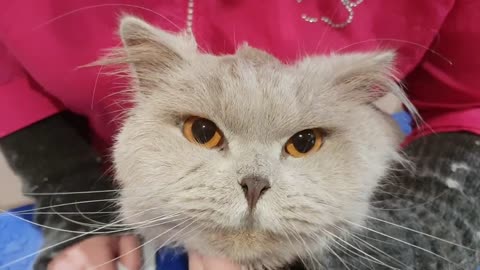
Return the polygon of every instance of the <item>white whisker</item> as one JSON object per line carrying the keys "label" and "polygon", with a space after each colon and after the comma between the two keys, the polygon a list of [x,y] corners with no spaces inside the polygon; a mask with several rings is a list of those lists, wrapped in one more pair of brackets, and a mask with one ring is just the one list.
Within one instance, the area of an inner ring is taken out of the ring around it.
{"label": "white whisker", "polygon": [[[45,251],[68,242],[82,237],[87,235],[91,235],[99,231],[104,228],[108,227],[109,224],[105,225],[92,231],[86,232],[68,239],[49,246],[41,249],[37,251],[13,260],[6,264],[0,266],[0,269],[7,269],[12,265],[26,259]],[[114,224],[119,223],[126,218],[115,221],[115,222],[111,223]],[[134,215],[133,216],[142,214],[144,212],[141,212]]]}
{"label": "white whisker", "polygon": [[[383,251],[371,244],[352,233],[349,236],[358,241],[362,244],[367,246],[368,248],[372,250],[372,249],[381,254],[382,254],[391,259],[397,263],[401,265],[407,269],[411,269],[410,267],[404,264],[403,263],[392,256]],[[342,228],[338,226],[334,226],[338,229],[348,232],[347,230]]]}
{"label": "white whisker", "polygon": [[425,252],[441,259],[458,267],[460,266],[456,263],[440,255],[426,249],[397,238],[388,235],[384,233],[379,232],[370,228],[355,223],[344,219],[344,221],[353,225],[378,234],[396,241],[423,251]]}
{"label": "white whisker", "polygon": [[396,227],[399,228],[425,236],[432,238],[436,240],[456,246],[461,248],[475,252],[478,250],[471,248],[461,245],[457,243],[446,240],[429,234],[416,230],[397,224],[390,222],[377,218],[366,215],[365,216],[370,219],[371,219],[388,224]]}
{"label": "white whisker", "polygon": [[351,270],[351,268],[347,266],[346,262],[343,260],[342,259],[333,249],[328,246],[324,246],[336,257],[337,257],[337,260],[338,258],[340,262],[344,265],[347,270]]}
{"label": "white whisker", "polygon": [[[363,257],[362,255],[355,253],[357,252],[351,252],[358,256],[368,260],[375,263],[385,266],[391,269],[398,269],[382,262],[376,258],[368,254],[360,249],[356,247],[344,240],[332,233],[327,230],[321,230],[324,232],[328,234],[332,237],[342,242],[351,248],[352,248],[357,251],[364,255]],[[334,241],[338,244],[342,246],[344,246],[343,245],[332,239]]]}
{"label": "white whisker", "polygon": [[195,222],[195,218],[187,218],[187,219],[178,224],[171,228],[165,231],[153,238],[147,241],[143,244],[111,260],[105,262],[101,264],[97,265],[92,268],[89,268],[89,270],[94,270],[99,268],[109,263],[117,260],[141,248],[159,238],[169,232],[173,230],[186,222],[193,220],[190,224],[185,227],[173,235],[175,235],[181,232],[186,228]]}
{"label": "white whisker", "polygon": [[119,3],[111,3],[107,4],[103,4],[87,6],[76,9],[53,18],[39,25],[32,29],[34,31],[49,24],[61,19],[65,17],[78,12],[96,8],[117,6],[124,7],[128,7],[135,8],[147,11],[157,15],[169,22],[179,30],[181,30],[181,28],[170,20],[165,16],[151,9],[144,7],[136,5],[127,4]]}
{"label": "white whisker", "polygon": [[[298,251],[295,246],[291,240],[289,236],[289,234],[286,230],[286,229],[282,228],[282,230],[284,233],[284,234],[289,242],[293,250],[295,250],[296,253],[299,260],[300,260],[306,269],[308,266],[304,260],[302,255],[301,257]],[[291,231],[291,229],[289,229],[287,230]]]}

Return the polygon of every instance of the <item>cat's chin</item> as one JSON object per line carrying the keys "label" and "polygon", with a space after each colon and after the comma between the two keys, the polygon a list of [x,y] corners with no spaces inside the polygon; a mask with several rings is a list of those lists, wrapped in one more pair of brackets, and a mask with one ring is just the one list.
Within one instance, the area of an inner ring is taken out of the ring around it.
{"label": "cat's chin", "polygon": [[[320,256],[328,241],[328,236],[322,236],[321,230],[302,233],[297,231],[288,235],[282,232],[273,232],[260,229],[256,226],[246,222],[242,227],[223,229],[219,226],[183,226],[189,228],[182,228],[179,224],[170,223],[160,226],[142,228],[138,231],[147,241],[151,240],[156,249],[166,246],[178,246],[184,248],[189,251],[194,251],[205,256],[221,257],[226,258],[238,264],[250,267],[247,269],[279,269],[294,262],[300,258],[307,258],[313,254]],[[329,228],[330,231],[334,232],[336,227],[344,226],[342,224],[338,224]]]}
{"label": "cat's chin", "polygon": [[[167,233],[157,238],[159,231],[168,231],[167,228],[160,230],[158,227],[154,230],[148,229],[139,231],[147,240],[154,239],[152,243],[156,248],[163,247],[168,241],[168,245],[180,246],[189,251],[195,251],[200,254],[206,256],[222,257],[244,266],[249,266],[249,269],[261,269],[260,266],[268,268],[278,269],[296,260],[299,255],[303,255],[307,244],[310,251],[314,251],[318,247],[318,243],[308,243],[304,241],[301,242],[293,236],[287,237],[283,235],[263,232],[255,230],[248,230],[244,229],[238,230],[203,229],[197,233],[190,232],[182,236],[182,232],[175,230],[171,230]],[[175,243],[170,241],[176,237]]]}
{"label": "cat's chin", "polygon": [[243,229],[241,230],[225,230],[205,231],[205,233],[189,239],[183,243],[187,250],[194,250],[206,256],[218,256],[227,258],[243,266],[248,266],[252,269],[264,269],[260,267],[277,269],[295,261],[298,257],[304,255],[306,246],[311,251],[316,251],[320,248],[317,242],[299,241],[299,239],[291,236],[287,237],[284,235],[253,230]]}

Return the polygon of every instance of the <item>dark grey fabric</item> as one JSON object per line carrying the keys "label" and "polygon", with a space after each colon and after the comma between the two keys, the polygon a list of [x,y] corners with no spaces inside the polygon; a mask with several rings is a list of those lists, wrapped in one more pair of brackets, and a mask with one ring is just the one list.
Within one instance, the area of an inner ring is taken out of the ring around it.
{"label": "dark grey fabric", "polygon": [[[67,194],[71,192],[111,190],[116,188],[112,180],[102,172],[102,160],[88,142],[86,135],[83,131],[87,130],[81,121],[70,113],[65,112],[53,116],[8,136],[0,140],[0,147],[12,169],[23,179],[23,189],[25,193],[57,193],[53,195],[30,195],[35,199],[36,207],[42,208],[35,217],[35,221],[43,227],[43,233],[45,237],[44,248],[66,241],[39,254],[35,267],[36,270],[46,269],[47,264],[57,252],[88,236],[77,237],[86,232],[95,230],[99,227],[92,220],[102,223],[110,223],[116,215],[112,213],[118,210],[114,203],[115,193],[109,192],[74,194]],[[60,214],[41,214],[41,212],[56,212]],[[106,233],[110,230],[106,228],[98,231]],[[92,226],[79,224],[80,223],[92,224]],[[58,207],[59,203],[68,205]],[[97,202],[84,203],[93,200]],[[65,232],[67,231],[74,231],[79,233]],[[50,227],[56,229],[48,229],[44,227]]]}
{"label": "dark grey fabric", "polygon": [[[405,152],[416,168],[401,166],[395,167],[392,175],[386,178],[372,199],[372,210],[364,229],[344,239],[348,244],[337,239],[334,251],[317,259],[323,263],[322,267],[304,267],[298,262],[295,269],[376,269],[401,269],[434,270],[452,269],[473,270],[480,266],[480,137],[469,133],[445,133],[426,136],[415,141],[406,148]],[[391,224],[395,224],[413,229],[409,230]],[[309,262],[308,257],[304,261]]]}

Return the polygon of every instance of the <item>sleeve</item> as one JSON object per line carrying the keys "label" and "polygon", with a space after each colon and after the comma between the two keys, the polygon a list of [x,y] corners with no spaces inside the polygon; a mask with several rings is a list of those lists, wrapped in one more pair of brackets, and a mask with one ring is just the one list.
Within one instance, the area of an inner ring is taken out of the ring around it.
{"label": "sleeve", "polygon": [[4,45],[0,42],[0,138],[4,137],[13,132],[25,127],[54,114],[62,110],[62,106],[42,92],[40,87],[35,83],[21,67],[12,55],[8,51]]}
{"label": "sleeve", "polygon": [[480,25],[477,20],[480,13],[480,1],[462,0],[456,0],[454,5],[444,22],[435,39],[430,46],[430,50],[426,54],[419,65],[406,79],[409,97],[420,113],[427,125],[416,129],[409,140],[410,141],[419,137],[432,133],[463,131],[480,134],[480,56],[477,52],[480,47]]}
{"label": "sleeve", "polygon": [[40,121],[0,139],[0,148],[14,171],[23,181],[23,189],[25,193],[35,199],[36,205],[35,221],[43,229],[44,243],[34,269],[39,270],[47,269],[47,265],[57,252],[77,242],[95,234],[112,232],[110,227],[106,225],[113,221],[118,211],[115,203],[117,187],[113,181],[103,173],[101,159],[82,135],[82,133],[71,125],[73,116],[66,111],[52,116]]}
{"label": "sleeve", "polygon": [[15,173],[22,179],[24,192],[35,199],[37,210],[35,220],[43,229],[44,243],[34,269],[44,270],[57,252],[91,235],[86,232],[108,233],[109,229],[105,225],[112,221],[118,210],[114,204],[116,186],[112,180],[103,173],[101,160],[89,143],[73,125],[68,112],[60,112],[64,109],[40,89],[0,42],[0,148]]}

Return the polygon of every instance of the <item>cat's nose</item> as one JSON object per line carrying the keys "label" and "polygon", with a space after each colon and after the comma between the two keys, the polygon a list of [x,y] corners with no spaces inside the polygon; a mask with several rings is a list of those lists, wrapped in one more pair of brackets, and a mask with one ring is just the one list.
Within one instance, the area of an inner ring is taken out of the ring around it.
{"label": "cat's nose", "polygon": [[252,210],[254,209],[258,201],[263,194],[271,187],[269,181],[263,177],[255,176],[246,176],[239,182],[243,190],[248,203],[248,207]]}

